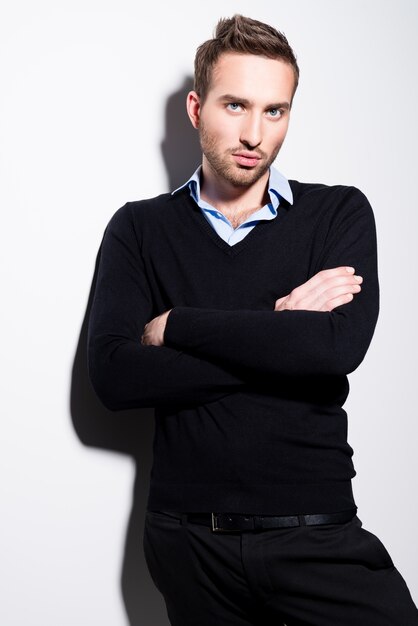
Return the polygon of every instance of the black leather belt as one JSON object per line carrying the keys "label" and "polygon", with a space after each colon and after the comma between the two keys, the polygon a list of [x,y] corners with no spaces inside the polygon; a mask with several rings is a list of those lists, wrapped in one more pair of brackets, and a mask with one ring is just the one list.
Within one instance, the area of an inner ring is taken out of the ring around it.
{"label": "black leather belt", "polygon": [[200,524],[209,526],[213,532],[235,532],[285,528],[303,526],[310,526],[332,524],[341,524],[350,521],[356,514],[356,509],[327,514],[317,514],[282,516],[275,516],[249,515],[222,513],[187,513],[186,516],[188,522]]}

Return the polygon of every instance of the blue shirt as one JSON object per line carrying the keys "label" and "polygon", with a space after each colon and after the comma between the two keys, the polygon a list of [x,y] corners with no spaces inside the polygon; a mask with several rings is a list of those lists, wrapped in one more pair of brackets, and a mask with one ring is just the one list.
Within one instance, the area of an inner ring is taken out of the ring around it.
{"label": "blue shirt", "polygon": [[268,190],[270,202],[250,215],[244,222],[234,229],[229,220],[219,211],[208,203],[201,199],[200,192],[200,175],[202,166],[200,165],[189,179],[189,180],[171,193],[174,194],[184,187],[189,186],[191,195],[202,211],[208,221],[222,239],[232,246],[242,240],[256,225],[260,220],[270,220],[276,217],[281,198],[283,198],[292,205],[293,202],[293,195],[288,181],[275,167],[270,167],[270,172]]}

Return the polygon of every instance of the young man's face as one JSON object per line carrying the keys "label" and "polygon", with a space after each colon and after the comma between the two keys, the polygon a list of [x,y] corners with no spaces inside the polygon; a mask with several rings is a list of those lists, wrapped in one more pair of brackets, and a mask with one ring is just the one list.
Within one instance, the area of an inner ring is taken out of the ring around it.
{"label": "young man's face", "polygon": [[277,155],[284,140],[288,127],[291,102],[294,90],[295,78],[291,65],[282,61],[249,54],[223,53],[213,70],[211,83],[206,99],[202,106],[196,93],[189,94],[188,107],[193,125],[199,129],[201,145],[203,153],[203,171],[221,182],[228,182],[235,187],[252,185],[265,174]]}

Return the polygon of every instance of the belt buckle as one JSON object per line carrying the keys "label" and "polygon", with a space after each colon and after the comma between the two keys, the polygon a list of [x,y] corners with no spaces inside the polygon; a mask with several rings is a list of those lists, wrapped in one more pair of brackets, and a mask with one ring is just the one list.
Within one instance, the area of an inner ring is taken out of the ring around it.
{"label": "belt buckle", "polygon": [[211,515],[211,526],[212,532],[219,533],[238,533],[242,532],[243,528],[237,528],[221,526],[218,525],[218,517],[223,514],[221,514],[212,512]]}
{"label": "belt buckle", "polygon": [[223,528],[222,527],[218,527],[217,522],[217,514],[213,512],[211,514],[211,520],[212,532],[225,532]]}

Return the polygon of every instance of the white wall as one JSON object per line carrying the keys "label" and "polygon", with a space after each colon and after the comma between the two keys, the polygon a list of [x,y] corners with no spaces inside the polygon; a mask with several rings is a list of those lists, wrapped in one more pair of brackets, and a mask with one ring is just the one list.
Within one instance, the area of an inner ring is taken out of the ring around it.
{"label": "white wall", "polygon": [[353,184],[363,189],[374,207],[378,229],[381,291],[381,314],[374,340],[364,363],[351,377],[352,392],[346,405],[358,476],[353,484],[363,524],[381,536],[418,602],[416,523],[418,515],[416,439],[418,435],[416,400],[417,212],[415,195],[418,104],[415,61],[418,57],[417,4],[412,0],[357,0],[294,0],[290,2],[213,0],[209,3],[175,2],[141,3],[128,0],[3,1],[0,20],[0,115],[2,342],[2,407],[0,523],[0,623],[9,626],[165,626],[167,622],[161,599],[147,576],[141,550],[142,523],[152,430],[152,413],[109,413],[100,407],[86,381],[82,327],[97,251],[106,223],[115,210],[127,201],[158,194],[188,175],[198,156],[187,157],[191,133],[178,119],[197,44],[210,37],[218,17],[239,12],[271,23],[285,32],[298,55],[302,73],[288,138],[276,165],[289,177],[307,181]]}

